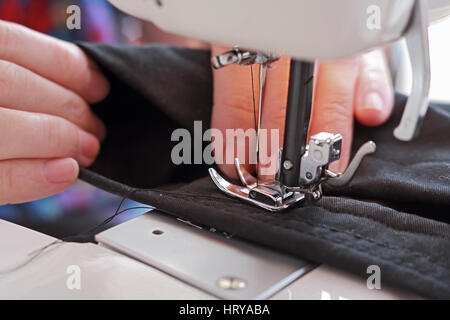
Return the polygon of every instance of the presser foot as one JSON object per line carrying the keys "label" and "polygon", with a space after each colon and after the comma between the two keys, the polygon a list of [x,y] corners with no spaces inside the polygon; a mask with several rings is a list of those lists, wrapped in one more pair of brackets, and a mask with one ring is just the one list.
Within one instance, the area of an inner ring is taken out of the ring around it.
{"label": "presser foot", "polygon": [[260,182],[251,174],[247,171],[237,158],[235,160],[235,168],[242,185],[237,185],[228,181],[224,178],[213,168],[209,168],[209,173],[213,181],[218,188],[227,195],[257,206],[269,211],[276,212],[282,211],[298,204],[308,198],[317,201],[322,197],[322,184],[326,183],[331,186],[336,187],[341,187],[349,183],[353,177],[363,158],[367,155],[375,152],[376,146],[374,142],[370,141],[361,146],[344,173],[335,173],[327,169],[329,164],[339,159],[341,150],[342,140],[342,136],[328,133],[321,133],[312,137],[301,160],[301,167],[299,181],[299,185],[294,187],[290,187],[283,185],[279,178],[280,167],[282,150],[280,150],[278,160],[277,173],[274,182],[269,184]]}
{"label": "presser foot", "polygon": [[[305,199],[305,194],[299,191],[291,192],[282,192],[281,187],[275,184],[270,185],[258,184],[241,186],[231,183],[226,180],[214,169],[210,167],[209,172],[211,178],[217,187],[223,192],[229,196],[239,199],[262,208],[269,211],[276,212],[284,210],[300,202]],[[243,166],[237,170],[242,170]]]}

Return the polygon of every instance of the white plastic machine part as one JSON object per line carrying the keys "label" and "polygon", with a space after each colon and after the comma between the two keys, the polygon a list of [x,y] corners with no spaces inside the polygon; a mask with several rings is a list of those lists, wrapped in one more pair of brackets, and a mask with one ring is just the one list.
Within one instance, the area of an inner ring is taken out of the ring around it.
{"label": "white plastic machine part", "polygon": [[[394,1],[390,0],[317,0],[313,1],[309,0],[233,0],[221,1],[199,0],[108,0],[115,6],[126,13],[152,22],[165,31],[213,43],[228,45],[235,45],[259,51],[271,51],[291,56],[301,60],[329,59],[349,56],[367,49],[395,41],[403,35],[410,19],[415,0]],[[450,14],[450,0],[429,0],[430,14],[430,21],[440,19]],[[380,14],[380,28],[367,27],[371,16],[378,9]]]}

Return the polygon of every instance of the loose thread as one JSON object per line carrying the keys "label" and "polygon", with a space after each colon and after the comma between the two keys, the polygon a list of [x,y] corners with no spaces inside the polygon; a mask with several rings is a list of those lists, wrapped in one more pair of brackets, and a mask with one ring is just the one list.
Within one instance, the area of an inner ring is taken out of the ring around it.
{"label": "loose thread", "polygon": [[254,117],[254,126],[255,130],[257,130],[257,126],[256,111],[256,102],[254,88],[253,68],[253,67],[254,66],[250,65],[251,71],[251,76],[252,94],[253,105]]}
{"label": "loose thread", "polygon": [[132,207],[125,209],[121,210],[122,207],[125,201],[131,197],[135,190],[134,190],[122,198],[114,214],[106,219],[96,226],[87,231],[74,236],[70,236],[59,239],[52,242],[48,244],[29,253],[27,260],[21,263],[16,266],[8,268],[4,270],[0,270],[0,276],[14,272],[28,265],[33,261],[40,256],[49,249],[58,245],[76,240],[83,240],[87,238],[92,236],[97,230],[105,226],[112,221],[118,216],[124,213],[132,210],[141,209],[153,209],[153,207],[147,206],[140,206]]}

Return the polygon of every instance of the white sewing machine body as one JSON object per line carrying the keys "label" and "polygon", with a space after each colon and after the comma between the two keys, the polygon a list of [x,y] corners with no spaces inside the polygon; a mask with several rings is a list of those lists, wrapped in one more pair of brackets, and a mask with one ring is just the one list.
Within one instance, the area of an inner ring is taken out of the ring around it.
{"label": "white sewing machine body", "polygon": [[[342,0],[338,1],[322,0],[276,0],[235,0],[221,1],[199,0],[160,0],[156,1],[128,0],[108,0],[114,5],[126,13],[152,22],[165,31],[213,43],[231,46],[237,44],[242,47],[253,50],[288,55],[301,60],[329,59],[349,56],[368,49],[395,41],[403,35],[409,23],[415,0],[394,1],[390,0]],[[431,22],[450,14],[450,2],[446,0],[429,0]],[[380,20],[377,27],[377,14]]]}

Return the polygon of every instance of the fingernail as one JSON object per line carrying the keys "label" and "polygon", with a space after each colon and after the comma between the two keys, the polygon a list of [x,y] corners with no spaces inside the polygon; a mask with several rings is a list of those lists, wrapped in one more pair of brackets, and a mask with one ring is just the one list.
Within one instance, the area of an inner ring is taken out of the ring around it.
{"label": "fingernail", "polygon": [[83,165],[87,165],[85,164],[92,162],[93,158],[94,160],[98,154],[99,150],[99,143],[96,137],[91,134],[88,133],[83,131],[80,131],[80,140],[81,150],[83,161]]}
{"label": "fingernail", "polygon": [[78,174],[78,164],[74,159],[68,158],[66,159],[62,159],[50,160],[45,163],[44,168],[44,174],[47,180],[51,183],[64,183],[71,182],[75,180]]}
{"label": "fingernail", "polygon": [[384,102],[380,94],[376,92],[371,92],[366,95],[362,106],[361,109],[371,110],[382,111]]}

